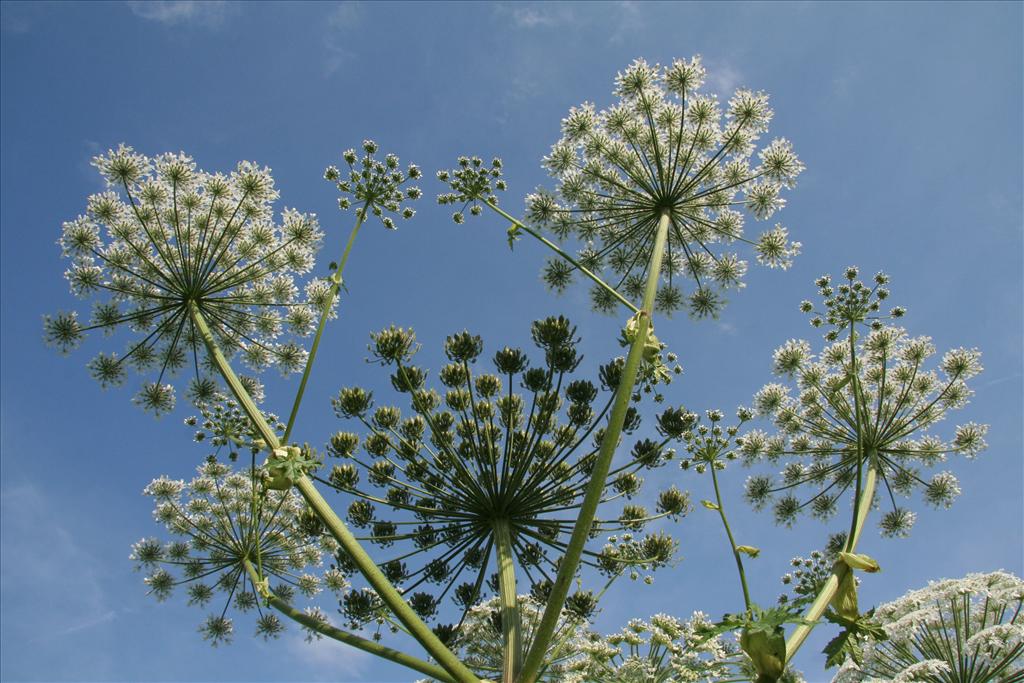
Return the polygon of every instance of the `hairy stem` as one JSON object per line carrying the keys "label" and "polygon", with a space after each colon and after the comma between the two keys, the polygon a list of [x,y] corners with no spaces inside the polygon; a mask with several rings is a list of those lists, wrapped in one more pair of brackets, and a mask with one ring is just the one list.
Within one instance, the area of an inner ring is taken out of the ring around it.
{"label": "hairy stem", "polygon": [[[271,607],[300,624],[330,638],[409,668],[445,683],[456,683],[456,679],[452,678],[443,668],[381,644],[335,627],[319,620],[297,609],[271,592],[264,595]],[[244,563],[248,574],[254,585],[259,586],[262,579],[256,568],[249,560],[245,558]]]}
{"label": "hairy stem", "polygon": [[612,411],[580,510],[542,617],[525,660],[518,683],[534,683],[542,666],[547,648],[551,641],[561,612],[577,569],[596,514],[597,507],[604,490],[607,476],[619,440],[650,329],[652,310],[659,280],[670,220],[669,212],[663,212],[659,221],[650,260],[639,325],[628,353],[626,362],[616,392]]}
{"label": "hairy stem", "polygon": [[337,297],[342,283],[342,275],[356,237],[365,219],[368,203],[365,203],[361,211],[357,211],[357,220],[351,232],[340,261],[336,269],[330,278],[331,282],[330,294],[322,312],[288,421],[284,435],[283,441],[287,442],[291,434],[299,410],[306,386],[330,312]]}
{"label": "hairy stem", "polygon": [[496,552],[499,574],[499,582],[502,611],[501,615],[504,651],[502,675],[502,681],[515,682],[522,664],[522,639],[521,624],[516,585],[514,559],[512,551],[512,540],[510,526],[508,520],[502,519],[494,522]]}
{"label": "hairy stem", "polygon": [[[821,589],[817,597],[802,618],[809,623],[798,625],[786,643],[786,657],[789,662],[806,639],[817,621],[823,615],[837,591],[840,583],[851,569],[842,561],[835,563],[831,574]],[[864,480],[864,485],[857,503],[851,534],[846,546],[846,552],[854,552],[868,514],[874,494],[877,476],[874,460],[876,455],[872,452],[868,452],[868,467]]]}
{"label": "hairy stem", "polygon": [[621,303],[635,313],[640,311],[636,306],[598,276],[582,265],[570,255],[531,227],[521,222],[493,204],[487,203],[489,207],[504,218],[510,221],[513,225],[529,234],[571,264],[587,277],[608,292]]}

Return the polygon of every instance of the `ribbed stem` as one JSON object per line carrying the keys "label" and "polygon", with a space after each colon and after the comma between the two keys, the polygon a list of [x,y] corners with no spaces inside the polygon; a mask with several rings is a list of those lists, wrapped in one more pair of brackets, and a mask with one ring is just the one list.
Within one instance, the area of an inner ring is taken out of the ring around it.
{"label": "ribbed stem", "polygon": [[[384,602],[409,632],[444,669],[459,683],[481,683],[479,679],[447,648],[426,624],[419,618],[377,566],[315,488],[309,478],[304,475],[294,483],[308,503]],[[260,411],[238,379],[217,344],[197,304],[190,301],[191,317],[218,369],[249,418],[271,450],[279,448],[280,442]]]}
{"label": "ribbed stem", "polygon": [[621,433],[650,328],[651,314],[659,280],[670,220],[669,214],[665,212],[660,217],[648,268],[648,272],[639,325],[629,351],[616,393],[611,414],[591,476],[581,508],[543,614],[526,657],[518,683],[534,683],[543,664],[545,654],[550,643],[590,533],[600,499],[604,491],[607,476]]}
{"label": "ribbed stem", "polygon": [[502,629],[504,652],[502,674],[502,681],[510,683],[516,681],[522,662],[522,632],[516,585],[514,558],[512,550],[512,540],[509,522],[503,519],[494,522],[495,544],[499,577],[499,587],[502,610]]}
{"label": "ribbed stem", "polygon": [[[445,683],[457,683],[443,668],[434,664],[421,660],[406,653],[385,646],[379,643],[342,630],[318,620],[292,606],[272,593],[266,597],[270,606],[300,624],[330,638],[409,668]],[[247,559],[243,562],[248,574],[254,584],[258,585],[261,578],[255,566]]]}
{"label": "ribbed stem", "polygon": [[[837,562],[834,566],[831,574],[814,601],[802,618],[810,624],[799,624],[786,642],[786,657],[789,662],[806,639],[831,602],[847,572],[851,571],[844,562]],[[857,502],[856,513],[853,522],[852,533],[846,547],[846,552],[854,553],[873,499],[876,484],[877,474],[874,463],[875,453],[869,452],[867,458],[868,467],[860,497]]]}
{"label": "ribbed stem", "polygon": [[287,443],[293,429],[313,363],[317,355],[319,344],[331,310],[339,292],[342,282],[342,275],[356,237],[364,221],[368,204],[364,204],[362,211],[357,212],[357,221],[350,235],[338,266],[330,278],[331,286],[329,298],[322,312],[288,421],[283,439]]}

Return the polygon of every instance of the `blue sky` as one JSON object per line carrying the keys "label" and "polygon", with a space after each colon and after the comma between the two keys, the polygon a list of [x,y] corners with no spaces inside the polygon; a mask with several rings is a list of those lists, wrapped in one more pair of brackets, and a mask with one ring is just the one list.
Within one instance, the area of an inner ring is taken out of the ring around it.
{"label": "blue sky", "polygon": [[[687,374],[667,393],[669,402],[730,411],[770,380],[771,351],[790,337],[820,340],[797,309],[819,275],[855,265],[892,274],[892,301],[910,308],[904,324],[914,334],[930,334],[938,348],[979,347],[986,367],[970,405],[952,420],[990,422],[989,449],[973,462],[952,462],[965,492],[949,512],[923,508],[911,539],[892,541],[868,532],[861,547],[879,560],[884,572],[863,581],[862,605],[891,599],[932,579],[1000,569],[1023,572],[1022,437],[1022,5],[1018,3],[794,4],[372,4],[2,3],[2,163],[2,302],[2,521],[0,679],[7,681],[411,681],[413,675],[331,642],[308,648],[295,630],[269,645],[250,637],[251,626],[240,619],[234,646],[211,650],[195,632],[203,613],[176,599],[156,605],[127,561],[130,543],[157,532],[140,489],[157,474],[186,478],[205,452],[190,442],[183,408],[158,422],[131,406],[129,389],[101,392],[84,369],[92,345],[65,359],[42,345],[40,316],[73,306],[56,243],[61,223],[83,212],[87,195],[103,187],[89,160],[123,141],[148,154],[185,150],[206,170],[228,170],[241,158],[272,166],[283,206],[317,212],[328,232],[327,255],[339,250],[350,219],[336,212],[334,189],[320,177],[325,166],[367,137],[432,173],[461,154],[503,157],[510,189],[503,203],[516,213],[526,192],[549,182],[539,165],[569,108],[587,100],[607,106],[615,74],[637,57],[660,63],[701,53],[712,90],[727,96],[737,85],[766,90],[776,111],[771,134],[790,138],[807,168],[780,218],[805,250],[787,273],[755,267],[718,321],[695,322],[679,315],[657,329],[681,355]],[[393,323],[416,327],[427,367],[438,367],[443,336],[467,326],[495,346],[527,343],[530,320],[564,312],[579,326],[589,369],[615,352],[619,320],[590,313],[582,289],[557,299],[538,280],[542,249],[524,241],[510,254],[502,224],[486,216],[457,227],[430,199],[440,188],[428,178],[417,217],[395,233],[364,231],[348,268],[341,319],[330,328],[298,427],[298,438],[318,443],[339,427],[328,400],[344,384],[381,382],[364,360],[367,333]],[[621,584],[611,591],[596,625],[606,632],[655,612],[720,614],[741,605],[726,546],[714,519],[700,507],[677,528],[685,561],[650,587]],[[810,519],[787,531],[744,509],[739,497],[745,473],[737,467],[724,476],[741,539],[764,549],[751,565],[753,593],[764,603],[774,600],[790,558],[821,545],[830,529]],[[796,662],[812,682],[829,680],[817,654],[828,636],[817,632]],[[285,411],[296,381],[268,380],[269,407]],[[674,469],[659,474],[705,498],[703,483]]]}

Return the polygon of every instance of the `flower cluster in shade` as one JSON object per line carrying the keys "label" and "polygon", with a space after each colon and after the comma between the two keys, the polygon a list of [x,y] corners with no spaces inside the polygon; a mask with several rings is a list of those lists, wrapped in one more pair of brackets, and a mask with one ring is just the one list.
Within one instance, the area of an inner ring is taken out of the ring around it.
{"label": "flower cluster in shade", "polygon": [[[188,481],[160,477],[151,482],[143,491],[154,500],[154,517],[172,539],[164,541],[151,536],[133,545],[131,557],[138,569],[148,572],[145,581],[150,593],[163,602],[179,587],[184,589],[189,605],[214,608],[198,629],[213,646],[232,641],[235,623],[228,612],[255,613],[256,633],[266,639],[278,637],[285,627],[281,620],[262,603],[261,591],[245,568],[246,561],[257,567],[271,592],[290,603],[298,594],[310,599],[326,589],[340,596],[346,592],[349,583],[338,569],[323,570],[323,559],[336,552],[337,546],[299,496],[292,492],[268,490],[263,486],[264,467],[237,470],[211,456],[197,469],[197,476]],[[326,615],[313,606],[306,613],[326,621]]]}
{"label": "flower cluster in shade", "polygon": [[[790,560],[791,569],[779,579],[787,591],[779,596],[778,601],[779,605],[790,605],[797,609],[814,601],[832,575],[839,553],[844,551],[847,539],[846,532],[838,532],[829,536],[824,550],[812,550],[807,557],[795,557]],[[859,586],[861,580],[854,573],[854,587]]]}
{"label": "flower cluster in shade", "polygon": [[[407,414],[391,404],[374,407],[372,394],[359,386],[342,389],[333,404],[339,417],[360,422],[366,433],[337,432],[326,449],[340,460],[321,481],[354,498],[347,509],[347,520],[363,533],[359,539],[375,543],[387,552],[377,562],[423,619],[434,619],[446,597],[465,611],[480,601],[487,588],[496,592],[496,525],[508,525],[517,573],[523,585],[542,598],[547,593],[577,517],[605,431],[603,427],[622,371],[621,358],[600,368],[600,386],[571,376],[581,361],[574,328],[566,318],[554,317],[534,322],[531,336],[542,354],[533,362],[523,350],[506,346],[493,353],[493,374],[475,368],[485,351],[482,339],[465,331],[448,337],[443,348],[449,362],[439,370],[440,391],[428,387],[427,371],[410,363],[418,347],[412,330],[392,327],[372,335],[370,350],[376,362],[393,369],[391,384],[408,399],[411,409]],[[639,535],[652,520],[681,517],[689,510],[688,496],[674,487],[659,493],[653,510],[633,501],[641,492],[644,471],[659,467],[672,457],[671,434],[663,431],[660,439],[640,438],[611,469],[593,535],[626,531],[604,549],[585,549],[583,562],[614,578],[628,569],[650,571],[671,561],[676,543],[663,531]],[[581,590],[568,601],[585,617],[593,607],[592,596]],[[623,430],[630,435],[640,426],[640,415],[631,407]],[[347,610],[357,623],[357,610]]]}
{"label": "flower cluster in shade", "polygon": [[[196,428],[193,437],[194,442],[208,444],[214,451],[210,454],[218,458],[226,448],[228,461],[236,462],[241,452],[245,451],[254,456],[264,448],[261,434],[244,411],[235,400],[216,390],[211,399],[197,402],[200,414],[187,417],[184,421],[186,426]],[[264,412],[263,417],[268,427],[279,435],[287,428],[274,413]],[[257,402],[263,401],[262,388],[250,382],[242,381],[250,396]]]}
{"label": "flower cluster in shade", "polygon": [[[787,229],[778,224],[755,237],[745,237],[744,210],[760,220],[771,218],[785,203],[782,191],[793,187],[804,167],[784,137],[758,147],[773,115],[766,94],[740,89],[723,108],[714,95],[701,93],[706,73],[698,56],[662,67],[637,60],[617,76],[615,92],[619,102],[599,112],[591,102],[573,108],[562,122],[562,136],[543,163],[558,183],[556,192],[540,191],[527,197],[527,219],[564,240],[575,237],[579,244],[578,262],[633,300],[641,299],[659,220],[666,214],[670,221],[656,308],[669,314],[685,307],[695,317],[715,316],[724,302],[724,292],[741,288],[748,264],[733,249],[744,242],[753,248],[757,261],[770,267],[788,268],[801,245],[790,240]],[[551,259],[543,270],[543,280],[559,292],[569,286],[577,268],[564,260]],[[616,299],[597,286],[590,295],[595,309],[613,311]],[[692,280],[688,292],[682,285]]]}
{"label": "flower cluster in shade", "polygon": [[325,180],[335,183],[342,196],[338,199],[339,209],[346,210],[355,204],[357,217],[364,219],[369,215],[377,216],[386,229],[396,229],[394,218],[390,214],[407,220],[415,216],[415,211],[406,203],[422,196],[422,190],[416,186],[403,187],[407,182],[418,180],[423,176],[418,166],[410,163],[403,172],[398,156],[388,153],[382,161],[374,158],[379,148],[373,140],[363,140],[361,157],[353,148],[343,152],[342,157],[349,169],[346,176],[334,165],[328,166],[324,174]]}
{"label": "flower cluster in shade", "polygon": [[913,591],[894,601],[880,606],[874,612],[873,621],[883,627],[887,640],[864,639],[859,643],[858,662],[849,657],[835,679],[835,683],[859,683],[882,680],[903,683],[915,681],[959,681],[963,683],[980,683],[984,681],[1014,682],[1024,680],[1024,581],[1009,573],[999,571],[986,574],[970,574],[963,578],[931,582],[928,587]]}
{"label": "flower cluster in shade", "polygon": [[[949,470],[929,476],[922,471],[937,466],[955,453],[971,458],[985,448],[986,425],[968,422],[955,428],[951,437],[944,438],[928,433],[950,411],[964,406],[972,393],[965,382],[981,371],[980,352],[962,347],[945,353],[932,370],[935,347],[928,336],[911,336],[905,329],[887,324],[879,306],[888,296],[886,275],[879,273],[867,284],[857,279],[859,271],[851,266],[837,287],[828,276],[817,281],[826,309],[818,313],[811,301],[801,304],[816,326],[828,325],[826,346],[815,355],[807,341],[791,340],[774,352],[773,372],[794,385],[778,383],[767,384],[753,398],[755,412],[772,420],[778,431],[774,435],[758,428],[744,433],[739,451],[746,464],[786,461],[779,476],[758,475],[747,478],[746,498],[758,510],[772,503],[777,522],[791,526],[802,510],[824,520],[833,515],[842,496],[873,466],[879,479],[878,495],[890,508],[879,522],[884,536],[907,535],[916,515],[897,501],[897,496],[909,496],[918,489],[926,502],[936,507],[949,507],[960,492],[958,480]],[[813,490],[804,500],[796,494],[802,486]],[[904,309],[894,309],[892,316],[901,317]]]}
{"label": "flower cluster in shade", "polygon": [[570,673],[562,680],[566,683],[626,683],[719,681],[734,678],[741,661],[738,648],[719,636],[708,637],[703,633],[711,623],[703,613],[695,612],[690,619],[684,621],[665,614],[654,615],[648,621],[633,619],[619,632],[606,637],[590,633],[580,649],[580,656],[570,669]]}
{"label": "flower cluster in shade", "polygon": [[308,335],[327,300],[328,281],[314,278],[301,291],[295,277],[311,272],[322,237],[315,215],[284,209],[279,224],[274,220],[273,203],[279,197],[268,169],[243,161],[228,175],[204,172],[185,154],[163,154],[151,159],[123,145],[92,161],[107,181],[109,190],[89,197],[85,214],[64,224],[59,244],[70,265],[65,275],[73,294],[94,304],[86,321],[73,311],[44,317],[44,339],[64,353],[78,346],[90,329],[111,333],[126,327],[132,337],[123,351],[101,352],[89,362],[90,372],[104,387],[123,384],[130,368],[150,377],[142,386],[135,402],[159,414],[174,408],[175,390],[167,379],[187,367],[194,375],[192,390],[202,398],[212,393],[211,365],[191,310],[193,306],[200,312],[225,356],[239,355],[245,364],[258,372],[273,364],[286,374],[302,368],[307,352],[287,335]]}
{"label": "flower cluster in shade", "polygon": [[[741,660],[738,648],[718,635],[707,636],[705,632],[710,623],[704,613],[696,612],[686,621],[664,614],[653,615],[649,620],[633,619],[620,631],[604,637],[593,630],[590,621],[566,610],[562,614],[537,680],[546,683],[676,683],[726,680],[740,673]],[[492,598],[470,609],[457,639],[453,641],[461,657],[478,675],[494,680],[500,679],[503,651],[500,600]],[[543,603],[528,595],[520,595],[518,600],[524,637],[528,648],[543,611]]]}
{"label": "flower cluster in shade", "polygon": [[[505,642],[503,638],[501,600],[496,595],[470,608],[450,644],[462,661],[484,680],[501,681]],[[577,666],[581,651],[587,640],[589,622],[584,616],[572,610],[573,605],[571,601],[560,615],[553,639],[549,645],[537,679],[541,683],[562,683],[572,667]],[[533,595],[521,594],[517,598],[524,652],[528,651],[532,644],[545,607],[544,601]]]}

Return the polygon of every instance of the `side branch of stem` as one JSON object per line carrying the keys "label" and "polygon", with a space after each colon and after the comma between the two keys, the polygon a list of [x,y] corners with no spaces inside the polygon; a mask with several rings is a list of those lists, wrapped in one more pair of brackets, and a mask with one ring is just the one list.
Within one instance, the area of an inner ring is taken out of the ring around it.
{"label": "side branch of stem", "polygon": [[[299,610],[270,592],[265,596],[271,607],[300,624],[316,632],[345,644],[407,667],[411,669],[434,678],[445,683],[457,683],[443,668],[381,644],[340,629],[317,619]],[[244,562],[248,574],[253,583],[258,586],[262,579],[254,565],[247,558]]]}

